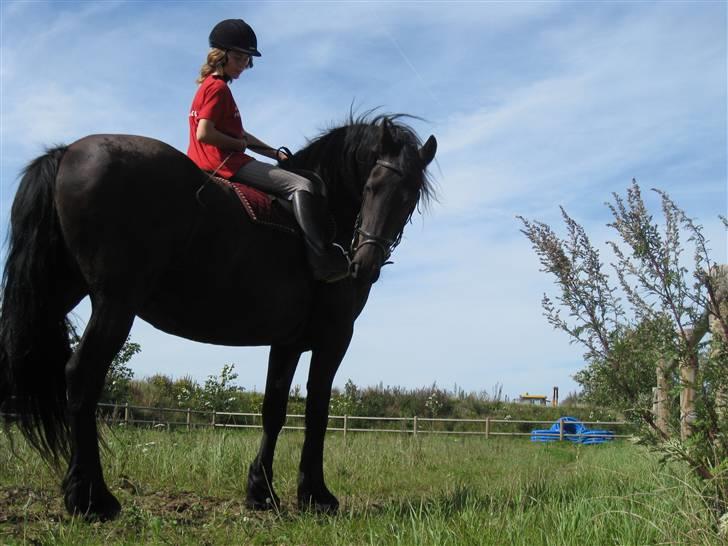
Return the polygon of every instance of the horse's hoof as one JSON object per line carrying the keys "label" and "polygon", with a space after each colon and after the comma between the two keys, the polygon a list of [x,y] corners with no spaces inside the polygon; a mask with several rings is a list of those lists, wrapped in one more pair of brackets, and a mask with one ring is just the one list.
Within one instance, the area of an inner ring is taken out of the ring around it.
{"label": "horse's hoof", "polygon": [[245,505],[250,510],[261,511],[274,510],[278,510],[280,506],[280,502],[277,496],[271,497],[269,496],[262,500],[247,495]]}
{"label": "horse's hoof", "polygon": [[317,513],[332,515],[338,513],[339,506],[339,502],[334,495],[327,491],[319,495],[315,495],[311,493],[299,492],[298,495],[298,507],[301,512],[309,511]]}
{"label": "horse's hoof", "polygon": [[92,487],[87,485],[85,488],[77,486],[67,490],[64,495],[64,502],[68,513],[75,516],[79,516],[90,521],[108,521],[117,517],[121,510],[121,505],[114,495],[109,492],[105,487],[98,491],[93,491]]}
{"label": "horse's hoof", "polygon": [[246,497],[246,508],[259,511],[266,510],[278,510],[280,507],[280,499],[273,489],[271,481],[272,476],[267,480],[265,473],[257,471],[254,464],[251,464],[249,468],[247,492]]}

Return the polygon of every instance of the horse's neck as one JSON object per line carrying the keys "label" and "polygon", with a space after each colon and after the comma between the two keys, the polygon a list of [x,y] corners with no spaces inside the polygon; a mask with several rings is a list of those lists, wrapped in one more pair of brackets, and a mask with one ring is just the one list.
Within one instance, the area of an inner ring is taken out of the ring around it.
{"label": "horse's neck", "polygon": [[335,220],[337,228],[336,242],[347,248],[351,241],[354,233],[356,219],[359,211],[359,206],[354,204],[350,196],[344,195],[337,193],[329,202],[330,211]]}

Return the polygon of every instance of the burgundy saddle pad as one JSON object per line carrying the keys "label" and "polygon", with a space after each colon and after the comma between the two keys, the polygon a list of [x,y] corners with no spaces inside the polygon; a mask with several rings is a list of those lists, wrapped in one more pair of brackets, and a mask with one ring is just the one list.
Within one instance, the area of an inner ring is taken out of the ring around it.
{"label": "burgundy saddle pad", "polygon": [[219,177],[214,176],[215,181],[223,185],[230,186],[233,190],[247,215],[253,222],[293,234],[300,235],[300,230],[293,216],[271,196],[255,188]]}

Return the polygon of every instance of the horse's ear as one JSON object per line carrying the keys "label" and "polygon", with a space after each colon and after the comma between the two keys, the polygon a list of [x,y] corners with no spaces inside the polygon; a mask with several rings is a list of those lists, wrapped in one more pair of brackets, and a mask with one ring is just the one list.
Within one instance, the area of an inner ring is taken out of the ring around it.
{"label": "horse's ear", "polygon": [[392,155],[396,154],[398,150],[391,131],[391,122],[385,117],[382,121],[381,127],[380,150],[380,155]]}
{"label": "horse's ear", "polygon": [[437,142],[434,135],[430,135],[430,136],[424,145],[419,149],[418,153],[423,166],[424,167],[428,165],[433,159],[435,155],[437,148]]}

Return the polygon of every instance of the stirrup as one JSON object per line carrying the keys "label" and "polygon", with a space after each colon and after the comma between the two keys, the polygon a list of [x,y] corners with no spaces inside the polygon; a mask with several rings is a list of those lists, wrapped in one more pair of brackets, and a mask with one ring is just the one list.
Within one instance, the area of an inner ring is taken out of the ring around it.
{"label": "stirrup", "polygon": [[[322,269],[312,265],[312,271],[315,279],[327,283],[334,283],[349,277],[351,273],[351,261],[347,253],[341,245],[334,243],[330,246],[341,252],[341,257],[346,261],[346,269]],[[327,251],[328,256],[332,256],[328,252],[334,252],[338,262],[339,256],[334,249],[329,248]],[[317,259],[325,260],[327,259],[326,254],[317,256]]]}

